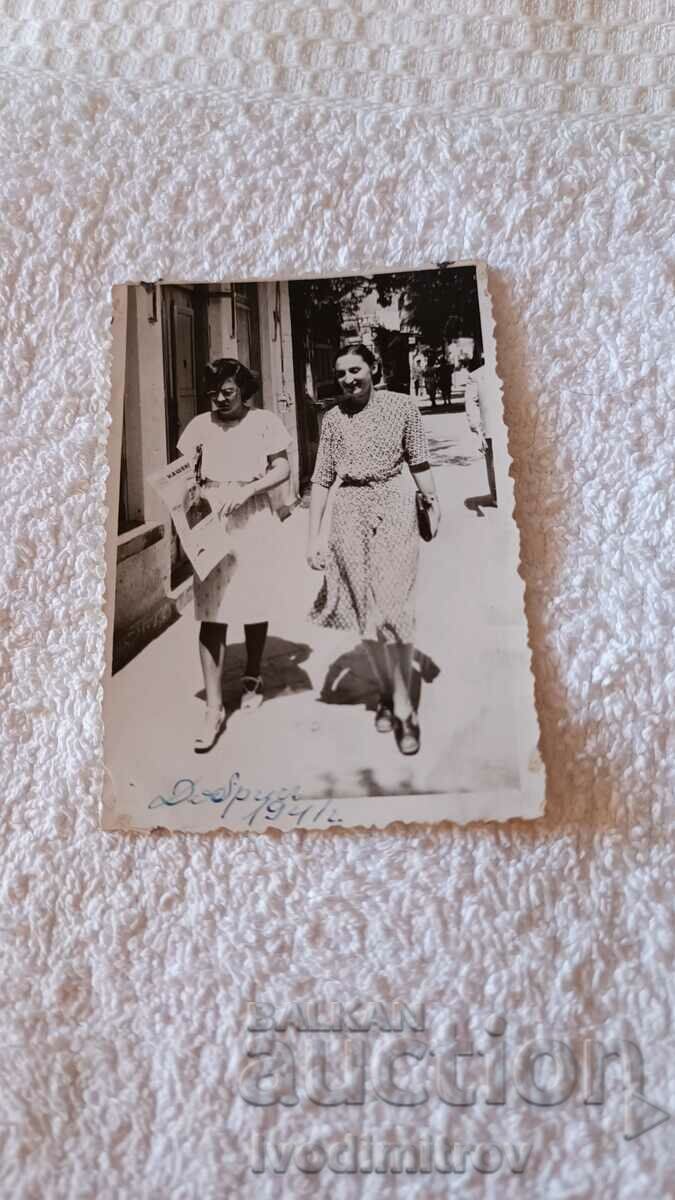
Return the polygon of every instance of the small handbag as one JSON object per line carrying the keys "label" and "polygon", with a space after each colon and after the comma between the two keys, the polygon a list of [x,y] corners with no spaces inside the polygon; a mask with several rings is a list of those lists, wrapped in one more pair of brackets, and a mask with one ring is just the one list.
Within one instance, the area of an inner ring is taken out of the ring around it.
{"label": "small handbag", "polygon": [[424,541],[428,542],[432,540],[432,532],[429,512],[431,505],[431,501],[420,492],[416,491],[416,510],[419,535]]}

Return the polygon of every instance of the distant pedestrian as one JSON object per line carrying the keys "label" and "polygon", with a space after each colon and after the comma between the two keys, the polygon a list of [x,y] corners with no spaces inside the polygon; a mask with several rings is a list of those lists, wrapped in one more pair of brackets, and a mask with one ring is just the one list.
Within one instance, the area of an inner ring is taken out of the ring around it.
{"label": "distant pedestrian", "polygon": [[427,365],[424,376],[425,385],[432,407],[436,408],[436,398],[439,388],[439,370],[437,358],[435,354],[431,353],[427,361]]}
{"label": "distant pedestrian", "polygon": [[424,384],[424,372],[426,361],[424,356],[420,350],[417,350],[413,356],[412,362],[413,378],[413,386],[414,394],[417,398],[419,396]]}
{"label": "distant pedestrian", "polygon": [[481,450],[484,454],[489,488],[489,496],[472,498],[475,503],[469,506],[475,508],[479,501],[481,507],[497,507],[497,496],[494,466],[493,443],[493,436],[497,420],[494,408],[492,389],[488,387],[484,365],[469,374],[465,391],[465,408],[470,429],[479,438]]}
{"label": "distant pedestrian", "polygon": [[439,364],[438,373],[439,387],[443,404],[446,406],[451,404],[453,383],[453,367],[451,362],[449,362],[445,354],[442,354]]}
{"label": "distant pedestrian", "polygon": [[416,754],[420,747],[420,730],[410,693],[419,543],[415,494],[404,466],[408,468],[417,489],[428,500],[432,537],[438,530],[440,512],[420,413],[412,398],[375,388],[379,367],[371,350],[360,344],[341,351],[335,361],[335,372],[342,394],[341,402],[324,417],[312,484],[308,562],[312,568],[326,573],[311,615],[321,626],[359,630],[381,690],[374,723],[378,732],[394,732],[401,754]]}
{"label": "distant pedestrian", "polygon": [[457,384],[457,373],[461,360],[461,356],[457,339],[445,341],[440,367],[440,385],[444,403],[448,405],[452,403],[453,397]]}

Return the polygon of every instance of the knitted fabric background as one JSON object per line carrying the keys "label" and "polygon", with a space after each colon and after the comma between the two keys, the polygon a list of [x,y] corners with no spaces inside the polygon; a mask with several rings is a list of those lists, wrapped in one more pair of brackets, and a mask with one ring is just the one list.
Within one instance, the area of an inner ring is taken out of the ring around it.
{"label": "knitted fabric background", "polygon": [[[584,1105],[580,1085],[564,1103],[544,1108],[523,1101],[512,1083],[513,1056],[530,1036],[567,1041],[580,1064],[584,1037],[632,1039],[644,1054],[646,1098],[675,1112],[672,1021],[673,733],[673,452],[672,137],[673,7],[669,0],[361,0],[325,2],[2,0],[1,364],[3,459],[1,580],[4,822],[0,871],[0,1079],[1,1194],[21,1198],[364,1196],[634,1197],[675,1195],[672,1124],[625,1141],[621,1073],[610,1066],[604,1105]],[[110,366],[110,286],[127,280],[266,277],[476,257],[489,262],[549,801],[545,819],[535,823],[256,837],[101,834],[96,827],[101,781],[106,409]],[[433,1092],[423,1106],[394,1108],[367,1091],[363,1106],[320,1107],[305,1098],[302,1061],[312,1035],[286,1034],[297,1053],[299,1104],[256,1108],[239,1096],[248,1001],[355,1000],[426,1002],[429,1032],[445,1019],[470,1027],[480,1044],[489,1015],[505,1015],[508,1087],[505,1105],[449,1108]],[[460,1143],[533,1143],[525,1173],[423,1174],[251,1173],[251,1138],[259,1132],[286,1145],[357,1135],[402,1142],[442,1133]]]}

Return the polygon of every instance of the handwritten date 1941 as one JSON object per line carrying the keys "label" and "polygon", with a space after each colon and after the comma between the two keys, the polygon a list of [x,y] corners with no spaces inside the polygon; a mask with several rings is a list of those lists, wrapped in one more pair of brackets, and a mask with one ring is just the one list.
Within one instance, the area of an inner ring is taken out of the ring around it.
{"label": "handwritten date 1941", "polygon": [[178,779],[168,795],[157,795],[148,804],[149,809],[177,806],[183,804],[199,805],[205,802],[224,806],[219,816],[223,819],[231,812],[237,826],[253,828],[259,818],[259,825],[283,823],[285,827],[316,826],[323,816],[326,825],[343,824],[330,800],[303,801],[299,788],[291,789],[284,787],[277,791],[264,792],[241,786],[241,774],[235,770],[225,787],[212,789],[200,788],[196,782],[188,778]]}

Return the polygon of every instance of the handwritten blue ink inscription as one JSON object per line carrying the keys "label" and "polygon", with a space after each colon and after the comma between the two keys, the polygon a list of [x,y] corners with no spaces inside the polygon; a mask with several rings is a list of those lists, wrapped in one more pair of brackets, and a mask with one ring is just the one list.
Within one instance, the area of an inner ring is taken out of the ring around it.
{"label": "handwritten blue ink inscription", "polygon": [[[299,788],[291,789],[284,787],[277,791],[266,792],[242,786],[240,773],[235,771],[225,786],[213,789],[200,788],[197,782],[186,777],[176,781],[168,795],[157,794],[148,804],[150,810],[165,807],[173,808],[183,804],[200,805],[206,803],[223,806],[220,816],[221,821],[231,812],[235,824],[243,828],[254,828],[258,821],[258,827],[290,821],[290,828],[316,825],[324,814],[327,825],[342,824],[342,818],[338,816],[334,804],[329,800],[306,801],[302,799]],[[239,805],[246,806],[243,810]]]}

